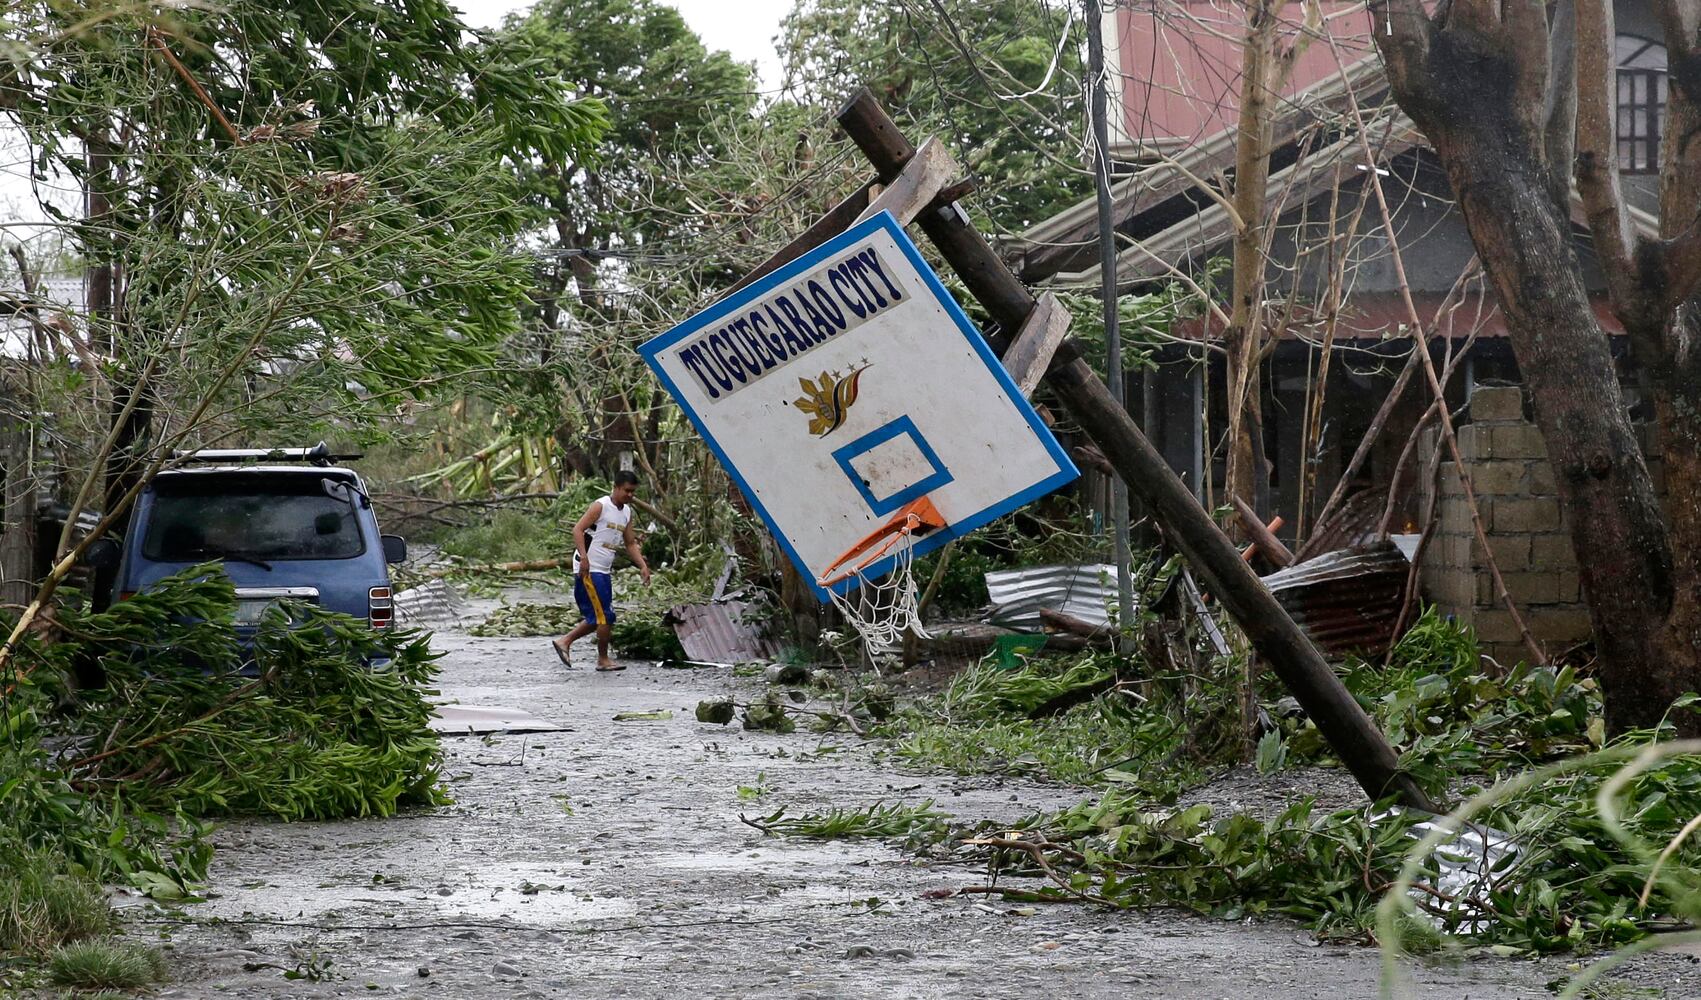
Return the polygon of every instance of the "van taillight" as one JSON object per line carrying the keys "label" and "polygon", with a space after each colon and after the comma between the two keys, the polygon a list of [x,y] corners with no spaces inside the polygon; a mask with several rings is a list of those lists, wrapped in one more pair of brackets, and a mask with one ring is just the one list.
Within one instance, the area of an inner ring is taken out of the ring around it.
{"label": "van taillight", "polygon": [[126,601],[135,596],[136,592],[130,591],[120,591],[117,596],[117,600],[121,602]]}
{"label": "van taillight", "polygon": [[391,587],[374,587],[369,590],[369,622],[372,628],[388,628],[393,622],[393,614],[394,608]]}

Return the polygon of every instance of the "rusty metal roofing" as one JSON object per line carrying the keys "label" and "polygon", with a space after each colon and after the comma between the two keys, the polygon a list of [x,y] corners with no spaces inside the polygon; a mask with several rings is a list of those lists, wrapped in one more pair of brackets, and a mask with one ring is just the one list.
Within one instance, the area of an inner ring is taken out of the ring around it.
{"label": "rusty metal roofing", "polygon": [[1403,599],[1410,563],[1393,543],[1385,541],[1325,554],[1263,578],[1264,583],[1325,654],[1334,658],[1356,653],[1374,656],[1386,651],[1394,637],[1393,632]]}
{"label": "rusty metal roofing", "polygon": [[779,642],[764,635],[760,612],[752,602],[736,599],[728,599],[717,602],[676,606],[669,610],[667,620],[672,624],[689,661],[709,663],[736,663],[776,657],[782,648]]}
{"label": "rusty metal roofing", "polygon": [[1108,606],[1117,599],[1114,566],[1101,564],[1075,566],[1063,565],[988,572],[985,579],[993,609],[988,619],[991,623],[1037,632],[1042,630],[1040,608],[1058,611],[1094,625],[1103,625],[1109,622]]}

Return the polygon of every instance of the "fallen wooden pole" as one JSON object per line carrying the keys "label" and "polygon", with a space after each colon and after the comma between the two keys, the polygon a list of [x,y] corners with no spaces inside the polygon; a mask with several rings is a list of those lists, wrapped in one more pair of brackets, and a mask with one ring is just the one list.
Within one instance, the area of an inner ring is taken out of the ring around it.
{"label": "fallen wooden pole", "polygon": [[1042,623],[1091,641],[1103,641],[1107,645],[1113,635],[1109,625],[1097,625],[1061,611],[1042,607],[1038,611]]}
{"label": "fallen wooden pole", "polygon": [[[1242,559],[1233,544],[1147,440],[1127,412],[1083,359],[1076,341],[1066,340],[1056,352],[1045,380],[1133,492],[1141,497],[1169,540],[1198,573],[1312,719],[1344,765],[1374,800],[1393,795],[1408,806],[1434,811],[1434,805],[1410,776],[1400,772],[1395,752],[1310,641]],[[1037,302],[956,206],[945,203],[922,212],[916,220],[966,286],[1005,332],[988,340],[1002,353]],[[859,88],[838,115],[838,121],[887,183],[898,175],[916,151],[866,88]]]}
{"label": "fallen wooden pole", "polygon": [[[1251,543],[1241,549],[1241,558],[1249,563],[1261,550],[1257,543]],[[1265,527],[1272,532],[1279,529],[1285,523],[1282,516],[1278,515]]]}
{"label": "fallen wooden pole", "polygon": [[1279,568],[1285,568],[1293,564],[1295,560],[1293,553],[1275,536],[1274,531],[1280,527],[1280,517],[1266,525],[1258,518],[1255,511],[1241,497],[1233,496],[1231,501],[1243,526],[1259,550]]}

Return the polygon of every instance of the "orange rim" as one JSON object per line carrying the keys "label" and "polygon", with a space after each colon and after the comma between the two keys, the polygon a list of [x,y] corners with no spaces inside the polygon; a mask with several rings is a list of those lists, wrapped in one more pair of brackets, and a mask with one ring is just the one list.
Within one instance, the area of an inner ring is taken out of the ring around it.
{"label": "orange rim", "polygon": [[[922,537],[936,529],[946,527],[946,522],[929,497],[923,496],[903,506],[885,523],[845,551],[816,582],[820,587],[830,587],[860,572],[889,552],[905,537]],[[845,567],[860,557],[860,561]]]}

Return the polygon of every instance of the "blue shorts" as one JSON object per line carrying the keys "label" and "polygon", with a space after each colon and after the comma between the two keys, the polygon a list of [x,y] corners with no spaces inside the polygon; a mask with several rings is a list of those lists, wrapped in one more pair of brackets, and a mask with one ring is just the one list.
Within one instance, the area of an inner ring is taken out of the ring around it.
{"label": "blue shorts", "polygon": [[588,623],[599,625],[612,625],[616,619],[612,597],[612,579],[610,573],[588,573],[591,585],[586,587],[586,574],[575,575],[574,596],[578,608]]}

